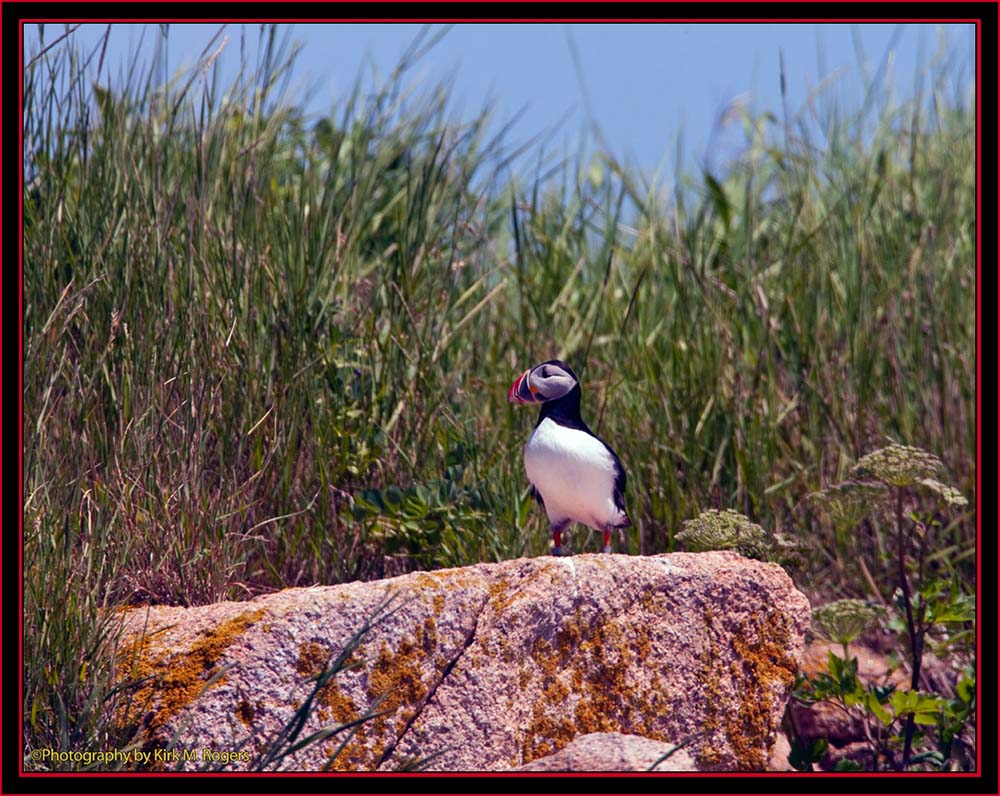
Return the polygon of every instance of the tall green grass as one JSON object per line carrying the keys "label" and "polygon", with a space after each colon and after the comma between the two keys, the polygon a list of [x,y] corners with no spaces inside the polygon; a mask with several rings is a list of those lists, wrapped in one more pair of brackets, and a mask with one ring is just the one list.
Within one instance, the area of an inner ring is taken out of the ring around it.
{"label": "tall green grass", "polygon": [[[295,52],[275,34],[232,85],[220,86],[212,45],[193,69],[160,86],[158,67],[134,68],[112,90],[96,67],[102,53],[78,53],[71,36],[29,63],[25,73],[24,304],[24,581],[26,746],[81,747],[112,733],[114,606],[142,603],[198,604],[298,586],[546,553],[545,520],[526,494],[520,450],[534,420],[505,404],[506,388],[519,370],[549,357],[564,357],[583,375],[585,417],[614,444],[629,473],[630,553],[670,551],[681,522],[710,507],[735,508],[800,544],[791,574],[807,591],[828,596],[867,593],[856,559],[876,578],[891,577],[882,527],[870,524],[868,538],[845,538],[812,514],[804,496],[844,475],[861,454],[891,439],[934,451],[969,498],[975,486],[975,116],[970,97],[950,91],[945,71],[923,96],[897,108],[873,85],[867,110],[826,112],[820,141],[806,117],[740,114],[747,146],[723,173],[683,176],[672,198],[605,151],[594,161],[542,161],[534,173],[514,159],[521,143],[494,135],[488,107],[468,121],[452,113],[448,87],[412,84],[407,70],[432,42],[418,42],[374,95],[355,89],[325,119],[309,119],[283,89]],[[947,564],[974,589],[975,517],[971,510],[946,528]],[[577,551],[597,545],[582,532],[572,541]]]}

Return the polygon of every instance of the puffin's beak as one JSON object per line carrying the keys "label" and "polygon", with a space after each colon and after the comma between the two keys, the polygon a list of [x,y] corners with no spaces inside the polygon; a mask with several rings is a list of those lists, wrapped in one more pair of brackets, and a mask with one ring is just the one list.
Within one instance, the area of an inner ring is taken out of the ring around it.
{"label": "puffin's beak", "polygon": [[538,402],[538,400],[529,388],[529,382],[528,378],[530,369],[523,372],[513,383],[508,393],[507,399],[509,402],[528,403]]}

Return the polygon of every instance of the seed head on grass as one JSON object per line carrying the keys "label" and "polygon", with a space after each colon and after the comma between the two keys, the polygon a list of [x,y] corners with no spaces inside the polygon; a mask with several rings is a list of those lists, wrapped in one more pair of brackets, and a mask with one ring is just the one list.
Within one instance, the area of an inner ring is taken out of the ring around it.
{"label": "seed head on grass", "polygon": [[750,558],[766,559],[771,551],[766,532],[762,527],[752,522],[742,514],[729,508],[723,511],[712,509],[700,513],[698,517],[684,522],[681,531],[676,538],[684,543],[687,550],[691,552],[702,552],[712,550],[734,550]]}
{"label": "seed head on grass", "polygon": [[954,487],[940,482],[935,479],[929,478],[923,478],[918,480],[917,484],[933,492],[939,496],[950,506],[957,508],[962,508],[968,506],[968,501],[960,491]]}
{"label": "seed head on grass", "polygon": [[915,485],[922,479],[931,478],[944,470],[943,464],[939,458],[920,448],[893,444],[863,456],[851,471],[851,477],[861,479],[872,478],[894,487],[906,487]]}
{"label": "seed head on grass", "polygon": [[845,646],[859,638],[864,631],[879,615],[879,608],[859,599],[842,599],[825,604],[813,609],[812,616],[814,624],[822,636],[832,642]]}
{"label": "seed head on grass", "polygon": [[809,501],[828,514],[838,528],[852,528],[859,524],[870,512],[876,503],[886,495],[886,486],[880,482],[849,480],[808,495]]}
{"label": "seed head on grass", "polygon": [[[897,488],[910,487],[919,487],[934,493],[952,507],[961,508],[968,505],[968,501],[959,490],[934,478],[944,471],[944,466],[939,458],[920,448],[893,444],[868,454],[860,459],[852,470],[852,476],[874,478],[880,482]],[[847,482],[844,486],[849,486],[852,482]]]}

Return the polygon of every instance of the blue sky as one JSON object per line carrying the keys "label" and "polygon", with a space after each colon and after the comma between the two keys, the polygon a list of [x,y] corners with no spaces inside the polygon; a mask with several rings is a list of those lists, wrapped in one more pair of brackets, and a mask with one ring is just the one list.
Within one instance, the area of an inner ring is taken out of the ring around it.
{"label": "blue sky", "polygon": [[[859,107],[865,95],[866,80],[876,76],[890,80],[896,103],[911,97],[920,78],[926,90],[949,63],[948,92],[971,92],[974,78],[975,38],[974,25],[890,24],[518,24],[458,24],[450,29],[410,74],[428,83],[454,77],[454,106],[461,119],[473,116],[489,96],[495,99],[498,125],[526,108],[511,134],[520,141],[547,130],[546,147],[573,153],[589,117],[597,124],[614,156],[670,178],[681,133],[684,169],[721,166],[743,139],[734,125],[712,135],[720,117],[733,102],[782,115],[778,53],[784,54],[789,113],[798,113],[819,83],[848,107]],[[351,24],[282,25],[302,45],[291,83],[308,96],[307,110],[320,116],[351,90],[360,70],[370,82],[385,77],[422,27],[418,24]],[[129,54],[138,51],[143,61],[152,59],[161,35],[158,25],[113,25],[105,58],[113,76]],[[216,24],[173,24],[168,31],[167,72],[193,64],[220,26]],[[238,70],[242,42],[249,56],[257,50],[258,26],[233,24],[226,27],[227,44],[218,57],[224,81]],[[93,47],[107,29],[105,25],[85,25],[73,34],[84,49]],[[37,50],[37,29],[25,26],[26,56]],[[59,26],[47,26],[46,43],[61,33]]]}

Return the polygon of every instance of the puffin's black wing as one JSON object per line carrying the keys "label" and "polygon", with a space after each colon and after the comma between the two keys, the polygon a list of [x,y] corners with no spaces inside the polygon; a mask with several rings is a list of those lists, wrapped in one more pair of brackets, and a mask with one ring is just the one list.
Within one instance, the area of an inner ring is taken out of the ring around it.
{"label": "puffin's black wing", "polygon": [[543,509],[544,507],[544,501],[540,492],[536,489],[534,485],[529,482],[529,492],[530,496],[536,500]]}
{"label": "puffin's black wing", "polygon": [[619,458],[613,449],[605,442],[601,440],[602,443],[611,455],[615,464],[616,477],[614,487],[614,500],[615,504],[621,511],[624,516],[625,520],[620,527],[627,527],[632,525],[631,521],[627,514],[624,497],[627,483],[627,475],[623,466]]}

